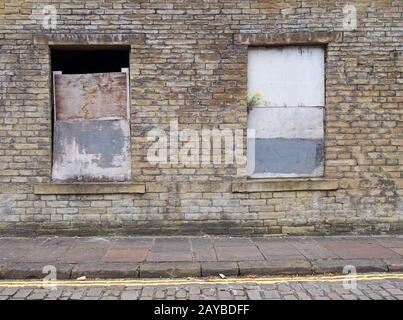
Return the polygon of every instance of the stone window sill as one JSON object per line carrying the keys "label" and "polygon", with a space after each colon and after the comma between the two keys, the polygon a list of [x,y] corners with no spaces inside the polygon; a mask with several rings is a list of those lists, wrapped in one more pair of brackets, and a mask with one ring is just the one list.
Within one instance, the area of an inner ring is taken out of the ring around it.
{"label": "stone window sill", "polygon": [[249,180],[238,182],[232,183],[232,192],[235,193],[262,192],[268,191],[269,192],[302,191],[318,191],[323,190],[328,191],[335,190],[339,189],[339,181],[334,179],[329,179],[320,178],[316,179],[271,179],[253,180]]}
{"label": "stone window sill", "polygon": [[145,194],[145,183],[50,183],[48,184],[38,184],[34,185],[34,194],[47,195],[69,195],[92,194]]}

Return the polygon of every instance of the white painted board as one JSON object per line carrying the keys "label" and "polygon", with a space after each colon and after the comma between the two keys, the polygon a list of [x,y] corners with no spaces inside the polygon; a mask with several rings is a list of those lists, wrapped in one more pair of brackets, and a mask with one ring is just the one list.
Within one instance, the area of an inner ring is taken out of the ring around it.
{"label": "white painted board", "polygon": [[248,57],[248,92],[260,92],[264,99],[263,103],[259,106],[275,107],[284,106],[324,106],[324,83],[325,79],[324,72],[325,67],[324,48],[318,47],[289,46],[278,48],[253,48],[249,50]]}
{"label": "white painted board", "polygon": [[323,108],[307,107],[303,108],[299,107],[285,108],[253,108],[248,115],[248,130],[255,130],[255,138],[284,138],[293,139],[297,138],[314,139],[323,139],[324,131],[324,113]]}

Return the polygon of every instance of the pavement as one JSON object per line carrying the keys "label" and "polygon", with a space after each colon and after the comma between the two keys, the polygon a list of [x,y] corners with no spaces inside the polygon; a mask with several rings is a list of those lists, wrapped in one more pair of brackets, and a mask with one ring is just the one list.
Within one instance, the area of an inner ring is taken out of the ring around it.
{"label": "pavement", "polygon": [[57,279],[75,279],[84,276],[88,279],[103,278],[175,278],[220,276],[250,276],[331,274],[341,274],[346,265],[355,266],[357,273],[376,272],[403,272],[403,236],[343,237],[243,237],[205,236],[203,237],[130,237],[84,238],[76,237],[0,238],[0,279],[42,279],[51,270],[55,270]]}

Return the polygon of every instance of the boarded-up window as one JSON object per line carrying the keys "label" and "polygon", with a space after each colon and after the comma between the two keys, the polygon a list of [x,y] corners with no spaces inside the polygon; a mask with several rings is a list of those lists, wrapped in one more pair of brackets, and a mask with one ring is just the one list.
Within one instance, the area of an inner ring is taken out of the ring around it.
{"label": "boarded-up window", "polygon": [[129,79],[128,70],[123,68],[121,72],[75,74],[63,74],[57,71],[53,73],[54,101],[54,134],[53,165],[52,174],[54,180],[75,181],[121,181],[128,180],[131,175],[130,147],[129,102]]}
{"label": "boarded-up window", "polygon": [[249,112],[248,123],[249,134],[248,143],[248,174],[252,177],[292,177],[319,176],[323,175],[324,148],[324,49],[317,47],[284,47],[282,48],[262,48],[250,49],[248,57],[248,92],[260,95],[259,103]]}

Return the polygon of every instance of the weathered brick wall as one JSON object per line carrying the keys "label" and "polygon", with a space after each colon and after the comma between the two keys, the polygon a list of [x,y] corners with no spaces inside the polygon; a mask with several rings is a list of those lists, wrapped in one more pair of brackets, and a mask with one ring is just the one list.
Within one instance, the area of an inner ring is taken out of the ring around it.
{"label": "weathered brick wall", "polygon": [[[402,174],[403,66],[403,6],[401,0],[345,1],[315,0],[301,1],[243,0],[165,1],[161,0],[135,1],[51,1],[57,10],[57,28],[45,30],[37,13],[50,1],[0,1],[0,234],[72,233],[86,235],[100,233],[227,233],[270,234],[293,233],[366,233],[399,232],[403,230]],[[247,179],[237,175],[237,165],[155,165],[147,162],[147,132],[155,127],[168,129],[171,120],[179,119],[179,129],[247,129],[247,43],[239,34],[255,34],[251,40],[281,44],[287,41],[308,43],[317,32],[336,35],[327,45],[326,56],[325,178],[336,180],[338,187],[327,190],[325,181],[322,190],[304,190],[291,182],[276,191],[269,182],[246,192],[233,192],[233,183],[243,183]],[[51,85],[49,44],[114,44],[130,42],[132,167],[133,182],[144,183],[146,192],[142,194],[120,194],[110,193],[65,195],[33,193],[35,184],[51,183],[52,138]],[[358,27],[353,32],[343,29],[343,6],[352,3],[357,7]]]}

